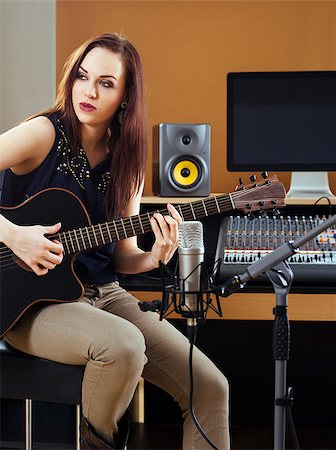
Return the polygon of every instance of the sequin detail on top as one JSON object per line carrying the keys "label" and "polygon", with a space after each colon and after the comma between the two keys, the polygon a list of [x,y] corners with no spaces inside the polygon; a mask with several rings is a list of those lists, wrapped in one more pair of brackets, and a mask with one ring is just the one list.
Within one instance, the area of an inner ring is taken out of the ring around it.
{"label": "sequin detail on top", "polygon": [[[56,151],[60,160],[56,168],[56,170],[66,175],[71,174],[79,185],[81,189],[86,190],[85,179],[91,179],[91,169],[87,157],[83,148],[78,148],[78,154],[74,156],[71,156],[71,151],[70,144],[66,135],[63,124],[59,118],[56,119],[57,127],[60,133],[58,144]],[[97,184],[97,189],[104,194],[110,179],[110,172],[108,170],[100,174],[101,179]]]}
{"label": "sequin detail on top", "polygon": [[106,171],[101,174],[101,182],[98,183],[97,188],[100,192],[105,193],[106,189],[111,177],[110,175],[110,171]]}

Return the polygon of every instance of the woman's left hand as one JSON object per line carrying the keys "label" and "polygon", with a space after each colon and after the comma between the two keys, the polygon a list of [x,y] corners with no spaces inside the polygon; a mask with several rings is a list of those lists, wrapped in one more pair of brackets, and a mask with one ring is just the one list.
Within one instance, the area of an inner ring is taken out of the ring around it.
{"label": "woman's left hand", "polygon": [[182,222],[182,218],[175,208],[171,204],[167,204],[167,208],[171,216],[168,215],[164,216],[156,212],[150,220],[151,226],[155,236],[155,241],[151,251],[151,256],[156,268],[158,267],[160,261],[165,264],[171,259],[178,246],[178,224]]}

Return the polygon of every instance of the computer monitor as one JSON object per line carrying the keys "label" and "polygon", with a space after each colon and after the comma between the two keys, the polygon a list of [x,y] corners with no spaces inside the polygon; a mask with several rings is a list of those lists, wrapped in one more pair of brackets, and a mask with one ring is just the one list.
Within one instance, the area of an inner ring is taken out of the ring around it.
{"label": "computer monitor", "polygon": [[287,197],[299,197],[316,199],[322,196],[333,197],[329,187],[328,172],[336,171],[336,71],[302,71],[298,72],[251,72],[229,73],[227,79],[227,167],[229,171],[292,171],[291,184]]}

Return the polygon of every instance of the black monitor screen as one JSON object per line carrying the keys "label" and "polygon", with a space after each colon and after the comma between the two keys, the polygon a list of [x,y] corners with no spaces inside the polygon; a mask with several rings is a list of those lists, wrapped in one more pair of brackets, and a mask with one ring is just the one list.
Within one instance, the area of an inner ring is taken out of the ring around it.
{"label": "black monitor screen", "polygon": [[227,81],[227,126],[227,160],[228,170],[237,171],[263,170],[282,171],[336,171],[336,71],[313,72],[269,72],[229,73]]}

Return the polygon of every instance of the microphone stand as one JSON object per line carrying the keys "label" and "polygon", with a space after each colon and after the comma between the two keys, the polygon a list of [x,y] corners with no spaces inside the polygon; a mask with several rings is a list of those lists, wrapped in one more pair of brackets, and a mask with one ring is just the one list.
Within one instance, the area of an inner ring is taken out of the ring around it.
{"label": "microphone stand", "polygon": [[[288,296],[292,281],[294,277],[292,270],[287,262],[284,261],[266,272],[273,285],[276,297],[276,305],[273,311],[275,317],[273,327],[273,358],[275,362],[274,413],[274,450],[285,449],[286,419],[286,413],[291,405],[291,400],[287,394],[286,389],[287,362],[289,358],[290,340],[290,326],[287,313],[288,301]],[[292,395],[292,387],[288,390]]]}
{"label": "microphone stand", "polygon": [[285,415],[292,403],[292,388],[288,388],[288,396],[286,392],[286,383],[287,361],[289,358],[289,339],[290,333],[287,313],[288,295],[294,276],[289,264],[285,260],[294,254],[298,248],[328,228],[336,224],[336,214],[322,222],[322,223],[294,241],[290,241],[280,246],[275,250],[249,266],[244,273],[240,275],[236,275],[222,285],[217,288],[221,296],[226,297],[243,288],[248,281],[256,278],[262,274],[266,273],[273,285],[276,297],[276,305],[273,311],[275,318],[273,329],[273,358],[275,361],[275,388],[274,411],[274,450],[285,450],[285,436],[286,426]]}

